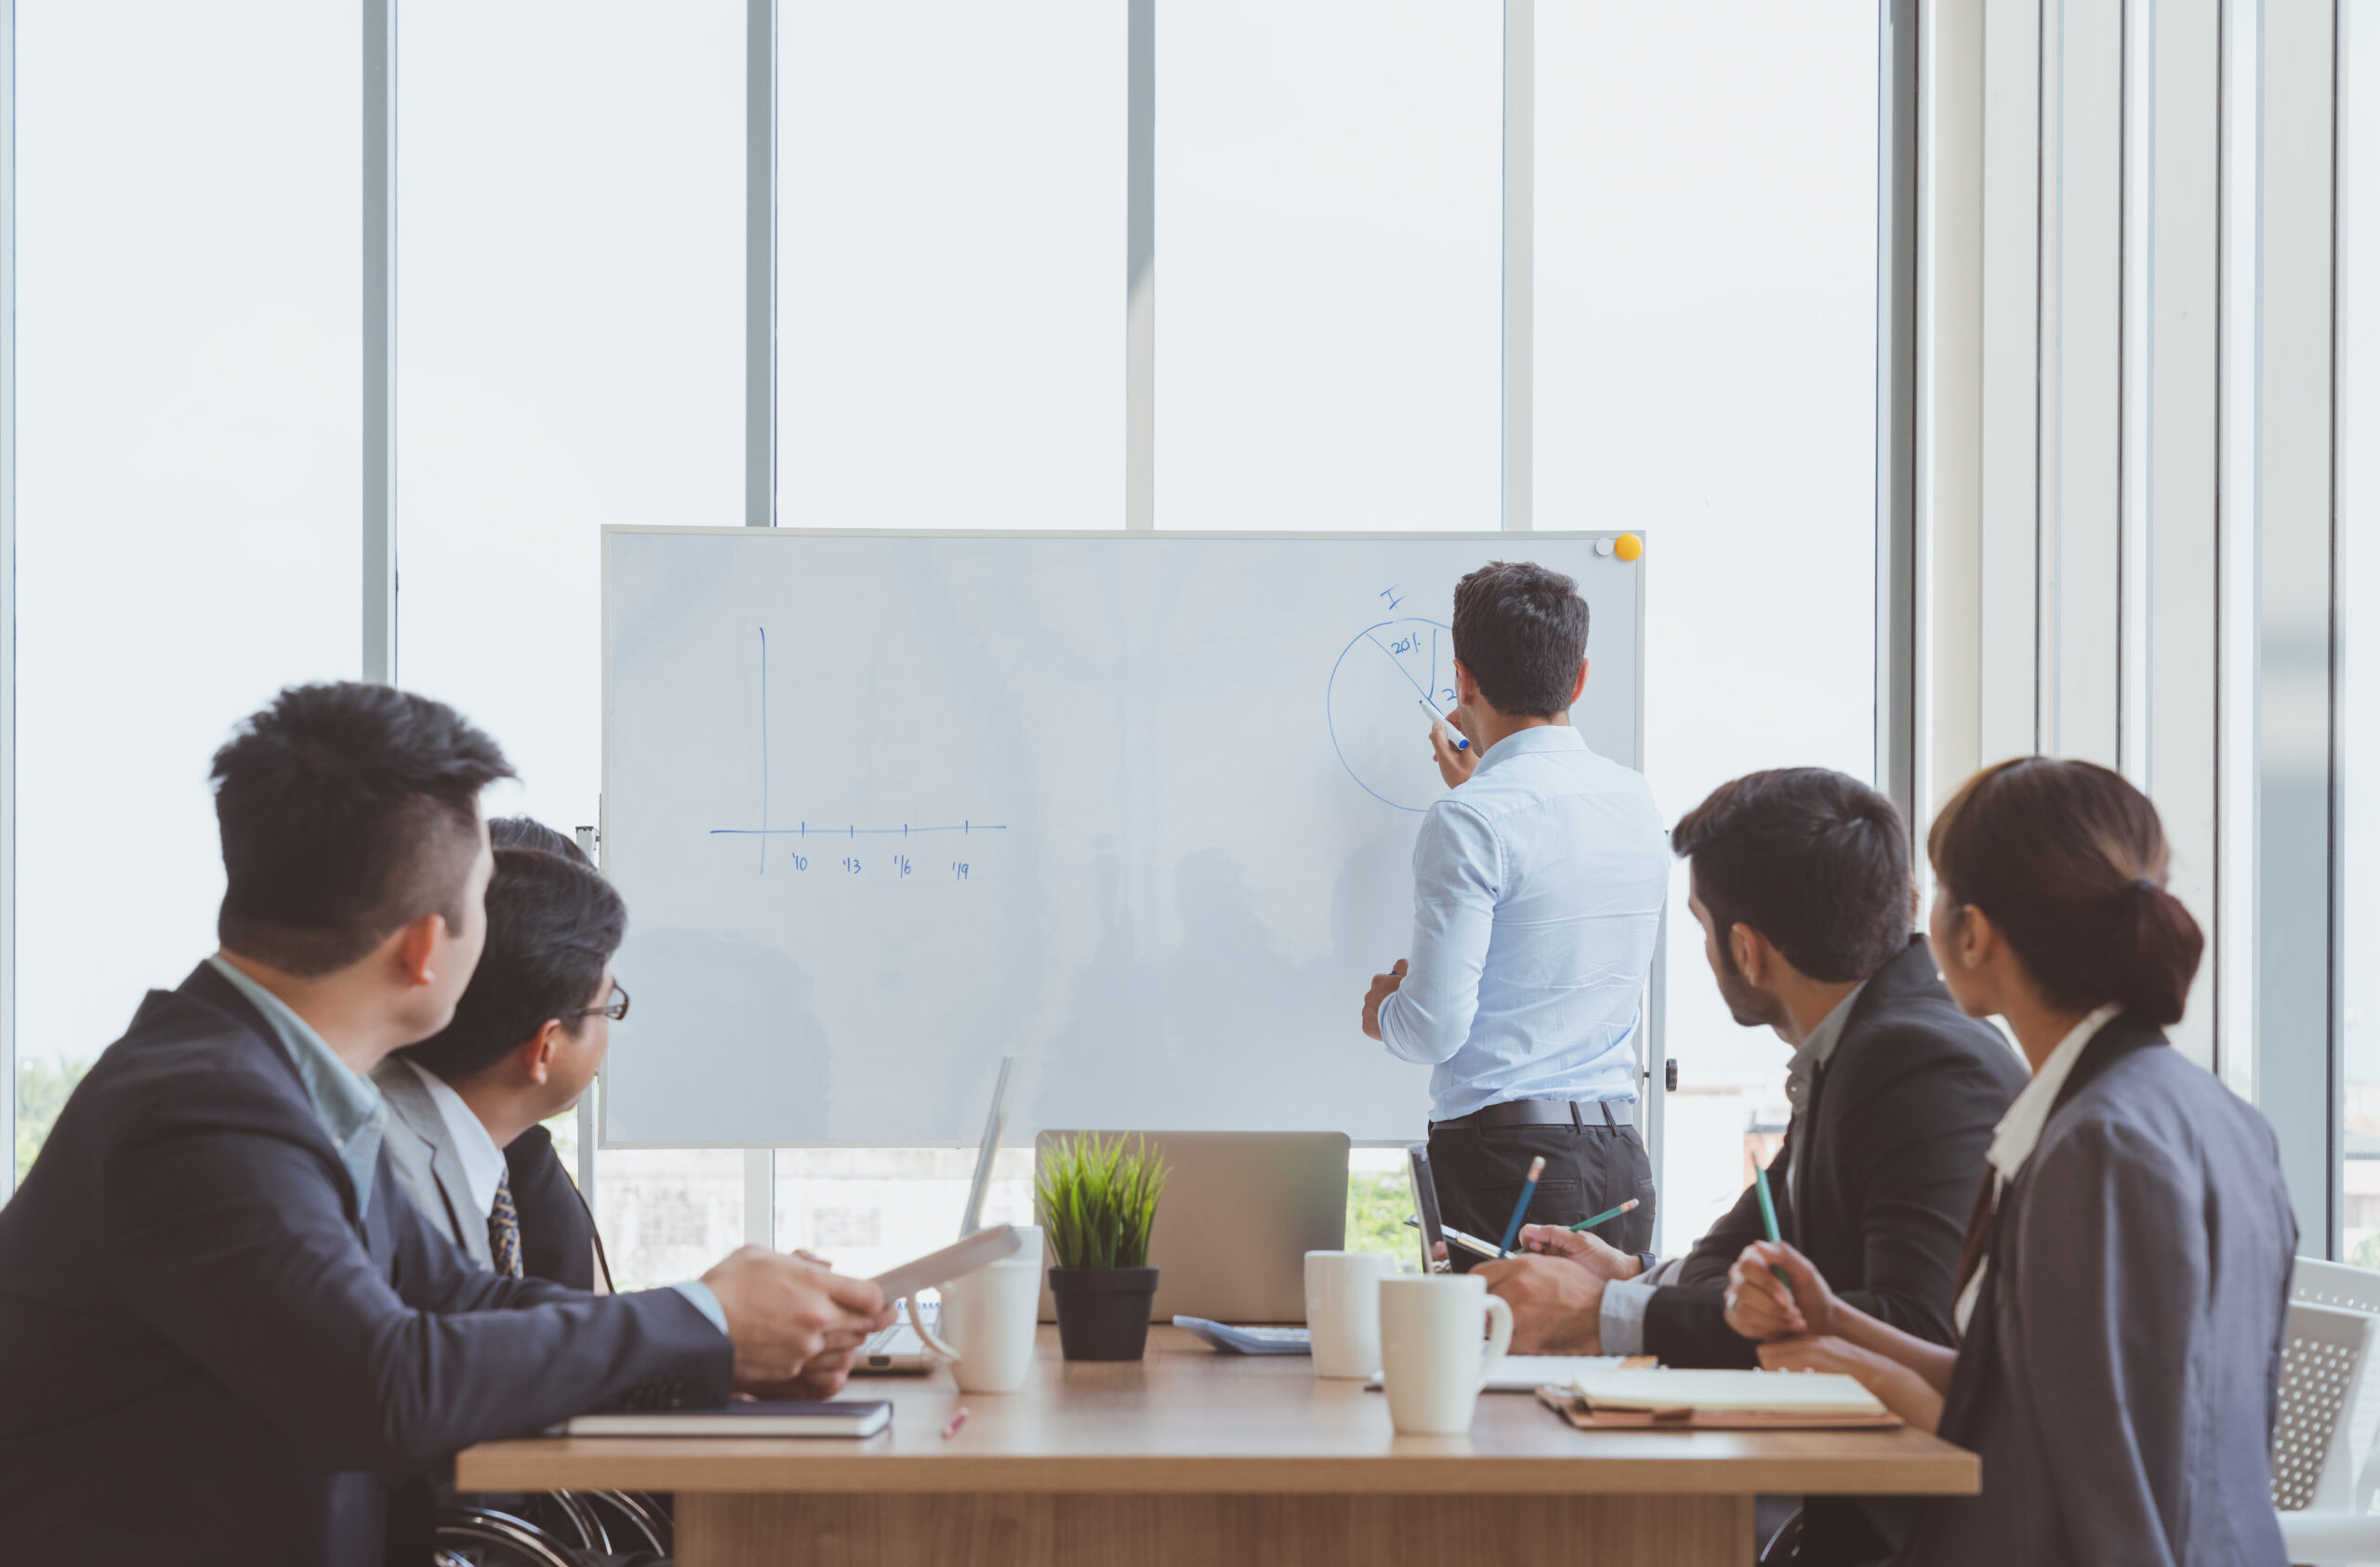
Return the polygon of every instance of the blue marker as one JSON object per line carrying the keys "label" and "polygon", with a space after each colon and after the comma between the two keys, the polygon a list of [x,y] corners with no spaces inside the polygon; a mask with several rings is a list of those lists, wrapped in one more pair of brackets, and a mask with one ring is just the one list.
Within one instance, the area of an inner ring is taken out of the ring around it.
{"label": "blue marker", "polygon": [[[1448,730],[1454,736],[1454,748],[1458,750],[1468,750],[1470,742],[1452,724],[1448,723]],[[1446,716],[1430,704],[1426,699],[1417,698],[1435,721],[1446,722]]]}

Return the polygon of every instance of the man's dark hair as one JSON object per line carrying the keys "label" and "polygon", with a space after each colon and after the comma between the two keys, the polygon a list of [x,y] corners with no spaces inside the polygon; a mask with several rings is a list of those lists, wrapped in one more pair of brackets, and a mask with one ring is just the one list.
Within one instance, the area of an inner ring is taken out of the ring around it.
{"label": "man's dark hair", "polygon": [[479,846],[478,797],[489,783],[513,774],[497,744],[443,704],[383,685],[341,682],[292,687],[242,724],[213,759],[212,777],[227,883],[217,928],[223,948],[298,976],[327,974],[362,959],[392,932],[426,914],[440,913],[453,929],[462,927],[464,889]]}
{"label": "man's dark hair", "polygon": [[593,994],[626,932],[626,905],[610,884],[585,863],[536,848],[499,848],[486,897],[487,940],[481,960],[446,1029],[400,1053],[451,1084],[475,1076],[535,1036],[548,1020],[560,1019],[574,1036],[585,1026],[584,1009],[602,1002]]}
{"label": "man's dark hair", "polygon": [[556,854],[585,866],[590,863],[575,839],[526,815],[491,819],[488,824],[492,849],[532,849]]}
{"label": "man's dark hair", "polygon": [[1589,609],[1571,578],[1533,563],[1493,562],[1463,577],[1456,586],[1451,631],[1453,652],[1471,673],[1487,700],[1500,712],[1512,717],[1552,718],[1567,710],[1588,639]]}
{"label": "man's dark hair", "polygon": [[1826,983],[1865,980],[1906,948],[1914,924],[1914,895],[1908,838],[1899,813],[1887,797],[1847,775],[1817,767],[1758,771],[1723,784],[1678,823],[1671,837],[1675,853],[1691,858],[1693,888],[1721,935],[1720,955],[1733,967],[1725,934],[1739,922],[1761,932],[1796,969]]}

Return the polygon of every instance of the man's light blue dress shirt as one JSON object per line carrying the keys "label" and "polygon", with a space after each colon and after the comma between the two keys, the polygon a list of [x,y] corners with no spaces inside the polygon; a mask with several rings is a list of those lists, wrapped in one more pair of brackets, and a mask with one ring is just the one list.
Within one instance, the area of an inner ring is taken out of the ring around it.
{"label": "man's light blue dress shirt", "polygon": [[1451,1120],[1494,1103],[1530,1099],[1621,1102],[1637,1097],[1637,1027],[1670,873],[1668,839],[1644,776],[1593,753],[1569,725],[1525,728],[1490,747],[1471,778],[1425,812],[1415,848],[1416,924],[1406,979],[1379,1009],[1382,1042],[1399,1059],[1432,1065],[1432,1120]]}
{"label": "man's light blue dress shirt", "polygon": [[[359,1212],[368,1211],[375,1188],[377,1159],[385,1133],[386,1102],[372,1079],[352,1070],[303,1018],[274,994],[218,954],[207,962],[259,1011],[277,1042],[295,1065],[311,1105],[354,1183]],[[714,1291],[699,1281],[687,1281],[673,1285],[723,1334],[728,1332],[726,1318]]]}

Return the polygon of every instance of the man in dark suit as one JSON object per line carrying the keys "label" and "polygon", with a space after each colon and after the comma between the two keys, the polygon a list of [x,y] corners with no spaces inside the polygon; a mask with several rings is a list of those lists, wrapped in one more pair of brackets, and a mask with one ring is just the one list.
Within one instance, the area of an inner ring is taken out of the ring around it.
{"label": "man in dark suit", "polygon": [[0,1230],[0,1562],[360,1564],[381,1560],[384,1487],[479,1440],[522,1433],[596,1406],[721,1402],[733,1388],[839,1389],[856,1343],[890,1318],[874,1286],[753,1247],[673,1288],[602,1297],[471,1269],[403,1196],[383,1152],[384,1107],[367,1074],[385,1055],[443,1027],[479,957],[491,860],[478,795],[509,770],[495,744],[444,706],[380,686],[295,688],[247,722],[215,758],[216,800],[228,877],[216,953],[173,992],[153,992],[69,1100]]}
{"label": "man in dark suit", "polygon": [[[1739,1024],[1771,1027],[1794,1051],[1786,1086],[1792,1111],[1784,1148],[1768,1173],[1780,1229],[1846,1297],[1880,1319],[1933,1342],[1950,1344],[1961,1243],[1993,1128],[2026,1080],[2025,1067],[1998,1031],[1962,1013],[1944,988],[1924,939],[1911,934],[1915,906],[1906,831],[1893,804],[1858,781],[1822,769],[1759,772],[1724,785],[1675,826],[1672,843],[1692,864],[1692,900],[1713,975]],[[1750,1190],[1682,1260],[1660,1265],[1559,1229],[1529,1227],[1523,1241],[1535,1254],[1479,1268],[1514,1309],[1514,1349],[1551,1352],[1653,1354],[1671,1366],[1755,1366],[1755,1347],[1726,1325],[1723,1303],[1727,1270],[1749,1242],[1765,1237],[1755,1192]],[[1805,1511],[1805,1560],[1855,1561],[1887,1555],[1906,1523],[1891,1508],[1844,1497],[1814,1500]]]}

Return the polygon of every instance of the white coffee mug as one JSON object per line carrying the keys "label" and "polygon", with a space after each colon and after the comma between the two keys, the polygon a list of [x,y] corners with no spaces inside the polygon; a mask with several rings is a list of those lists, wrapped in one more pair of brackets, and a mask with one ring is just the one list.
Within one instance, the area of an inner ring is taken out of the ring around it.
{"label": "white coffee mug", "polygon": [[1378,1284],[1384,1389],[1393,1423],[1398,1433],[1459,1434],[1468,1430],[1477,1398],[1491,1370],[1509,1348],[1514,1322],[1508,1303],[1487,1293],[1486,1281],[1475,1274],[1428,1276],[1416,1274],[1386,1276]]}
{"label": "white coffee mug", "polygon": [[1038,1255],[1003,1259],[941,1285],[940,1334],[919,1319],[911,1303],[912,1321],[927,1346],[948,1361],[961,1391],[1000,1393],[1018,1391],[1028,1376],[1034,1357],[1041,1272]]}
{"label": "white coffee mug", "polygon": [[1395,1273],[1395,1260],[1382,1254],[1313,1250],[1304,1254],[1304,1293],[1306,1320],[1310,1332],[1315,1375],[1327,1378],[1368,1378],[1382,1369],[1378,1281]]}

